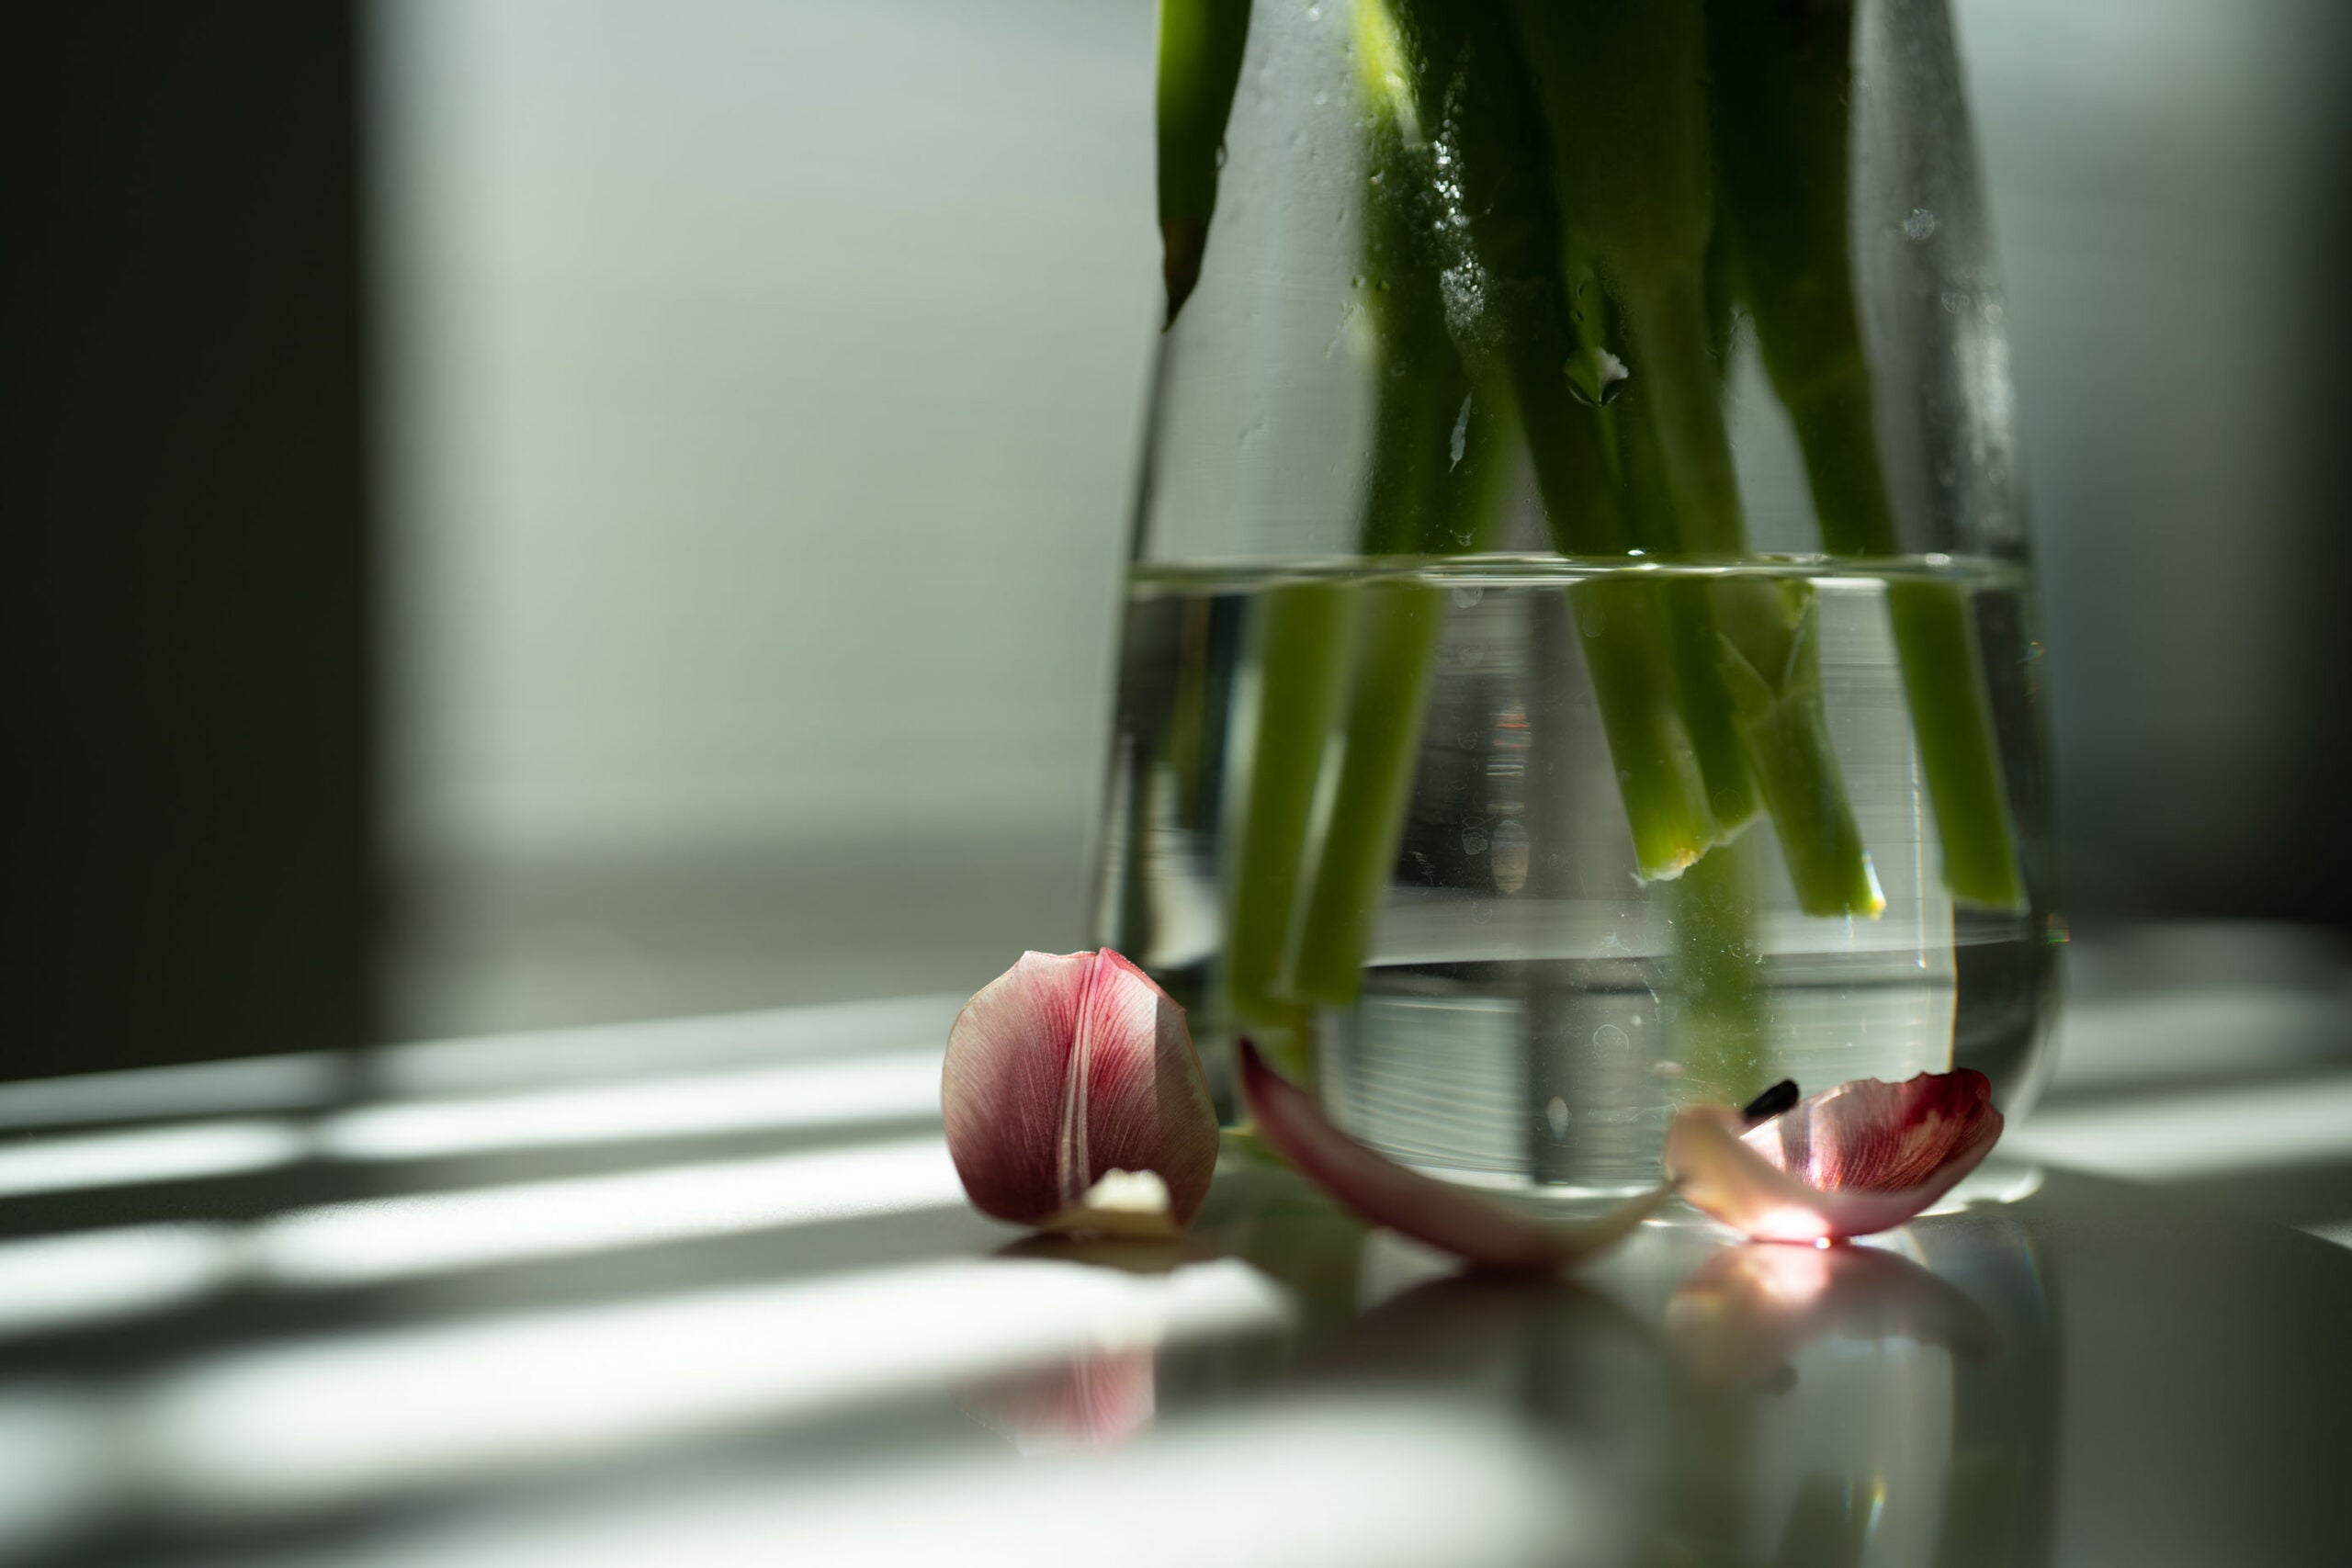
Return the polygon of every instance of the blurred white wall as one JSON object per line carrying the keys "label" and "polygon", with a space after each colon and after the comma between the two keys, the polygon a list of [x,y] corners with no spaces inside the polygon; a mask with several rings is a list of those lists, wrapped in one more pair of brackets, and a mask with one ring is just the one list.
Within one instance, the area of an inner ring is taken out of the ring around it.
{"label": "blurred white wall", "polygon": [[403,871],[398,1027],[413,1032],[959,983],[969,963],[871,950],[936,913],[908,901],[1004,906],[1031,942],[1076,942],[1141,397],[1159,297],[1151,177],[1149,0],[385,0],[377,14],[386,429],[395,863]]}
{"label": "blurred white wall", "polygon": [[2332,809],[2314,761],[2341,695],[2339,592],[2341,364],[2352,314],[2341,301],[2352,127],[2345,93],[2352,6],[2329,0],[1952,0],[2004,269],[2049,636],[2067,897],[2079,908],[2117,912],[2343,915],[2320,867],[2333,852],[2300,828]]}
{"label": "blurred white wall", "polygon": [[[411,1034],[977,986],[1022,946],[1079,942],[1121,555],[1159,291],[1151,186],[1151,0],[376,0],[378,127],[394,858],[401,872],[395,1032]],[[2275,851],[2315,688],[2306,630],[2324,591],[2297,552],[2312,512],[2313,333],[2335,282],[2313,274],[2331,214],[2342,10],[2330,0],[1955,0],[2003,254],[2048,600],[2069,874],[2078,898],[2125,908],[2187,862],[2242,872]]]}

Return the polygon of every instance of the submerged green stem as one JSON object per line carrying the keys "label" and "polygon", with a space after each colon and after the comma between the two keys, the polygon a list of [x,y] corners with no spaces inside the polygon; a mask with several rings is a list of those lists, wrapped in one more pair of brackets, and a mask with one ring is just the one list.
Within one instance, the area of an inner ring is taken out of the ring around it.
{"label": "submerged green stem", "polygon": [[1770,1081],[1768,1024],[1755,919],[1754,876],[1740,844],[1701,860],[1674,886],[1670,904],[1675,934],[1675,976],[1680,1010],[1675,1034],[1677,1056],[1686,1074],[1682,1090],[1693,1102],[1743,1104]]}
{"label": "submerged green stem", "polygon": [[[1829,0],[1797,9],[1739,0],[1711,0],[1707,9],[1719,189],[1739,287],[1752,312],[1765,368],[1796,430],[1826,548],[1838,555],[1883,558],[1900,553],[1900,536],[1878,451],[1869,367],[1854,293],[1847,235],[1851,5]],[[2024,900],[1990,705],[1962,592],[1947,584],[1891,583],[1888,605],[1915,734],[1941,843],[1946,887],[1955,898],[2011,908]]]}
{"label": "submerged green stem", "polygon": [[1735,705],[1746,750],[1771,815],[1800,908],[1809,915],[1875,918],[1885,904],[1852,811],[1827,728],[1819,662],[1818,604],[1812,584],[1797,580],[1728,579],[1711,585],[1719,632],[1718,670]]}
{"label": "submerged green stem", "polygon": [[1601,578],[1577,583],[1566,589],[1588,673],[1615,771],[1640,874],[1648,880],[1680,876],[1726,835],[1707,806],[1707,790],[1685,716],[1682,692],[1676,676],[1673,616],[1664,583],[1634,578]]}
{"label": "submerged green stem", "polygon": [[1939,829],[1946,887],[1955,898],[1998,908],[2020,908],[2026,903],[1984,673],[1964,591],[1951,583],[1898,580],[1888,585],[1888,604],[1917,744]]}
{"label": "submerged green stem", "polygon": [[1300,998],[1329,1007],[1350,1005],[1360,989],[1362,966],[1394,869],[1414,780],[1445,612],[1446,590],[1424,583],[1395,582],[1366,585],[1361,657],[1346,722],[1342,765],[1304,917],[1292,983]]}
{"label": "submerged green stem", "polygon": [[1298,1010],[1282,986],[1318,780],[1344,698],[1358,597],[1345,582],[1316,581],[1281,585],[1264,593],[1258,628],[1258,700],[1246,800],[1228,879],[1227,989],[1237,1023],[1295,1027]]}

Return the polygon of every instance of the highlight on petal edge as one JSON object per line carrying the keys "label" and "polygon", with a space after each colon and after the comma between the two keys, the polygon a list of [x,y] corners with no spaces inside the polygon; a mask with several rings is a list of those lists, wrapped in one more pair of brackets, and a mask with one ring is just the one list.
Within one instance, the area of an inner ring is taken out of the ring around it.
{"label": "highlight on petal edge", "polygon": [[1782,1112],[1750,1127],[1742,1113],[1724,1107],[1691,1107],[1676,1115],[1665,1145],[1668,1173],[1688,1201],[1758,1240],[1826,1242],[1884,1230],[1905,1222],[1934,1203],[1979,1164],[2000,1136],[2004,1120],[1991,1103],[1988,1079],[1965,1068],[1944,1074],[1922,1074],[1898,1084],[1859,1078],[1800,1100]]}
{"label": "highlight on petal edge", "polygon": [[943,1074],[943,1113],[950,1155],[974,1206],[996,1218],[1038,1229],[1139,1236],[1174,1236],[1190,1224],[1206,1194],[1217,1155],[1218,1122],[1182,1009],[1135,964],[1109,949],[1059,955],[1031,952],[970,999],[950,1030]]}
{"label": "highlight on petal edge", "polygon": [[1664,1186],[1631,1200],[1615,1212],[1588,1220],[1544,1220],[1523,1214],[1488,1198],[1412,1170],[1355,1140],[1330,1122],[1310,1095],[1275,1072],[1250,1041],[1238,1042],[1241,1088],[1250,1112],[1266,1141],[1298,1170],[1363,1220],[1394,1230],[1483,1268],[1525,1273],[1566,1268],[1623,1236],[1658,1206],[1670,1190]]}

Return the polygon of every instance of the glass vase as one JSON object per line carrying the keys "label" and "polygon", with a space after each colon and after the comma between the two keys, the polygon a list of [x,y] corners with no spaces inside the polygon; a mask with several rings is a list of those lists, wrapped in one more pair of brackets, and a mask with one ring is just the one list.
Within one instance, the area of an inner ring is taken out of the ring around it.
{"label": "glass vase", "polygon": [[1575,1195],[1654,1180],[1665,1123],[1677,1104],[1971,1066],[2015,1111],[2043,1076],[2057,940],[2035,619],[2001,315],[1952,38],[1941,1],[1261,2],[1250,9],[1204,231],[1170,223],[1171,316],[1160,341],[1137,501],[1102,845],[1097,930],[1182,1000],[1228,1108],[1230,1041],[1248,1034],[1370,1143],[1463,1180]]}

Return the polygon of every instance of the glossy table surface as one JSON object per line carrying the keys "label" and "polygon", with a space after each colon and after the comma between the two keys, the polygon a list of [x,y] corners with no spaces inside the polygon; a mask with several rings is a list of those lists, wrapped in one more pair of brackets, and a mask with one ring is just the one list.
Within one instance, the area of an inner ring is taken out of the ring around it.
{"label": "glossy table surface", "polygon": [[1300,1563],[2255,1564],[2351,1562],[2341,1488],[2352,1453],[2352,1251],[2165,1191],[1996,1160],[1951,1205],[1865,1247],[1742,1247],[1692,1215],[1660,1223],[1575,1279],[1532,1283],[1458,1275],[1430,1254],[1354,1224],[1282,1170],[1230,1156],[1196,1233],[1181,1247],[1084,1247],[1025,1239],[967,1208],[936,1133],[936,1068],[952,1001],[928,998],[13,1086],[0,1101],[0,1561],[458,1565],[1072,1561]]}

